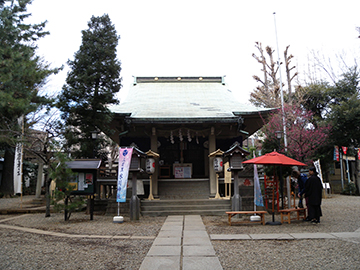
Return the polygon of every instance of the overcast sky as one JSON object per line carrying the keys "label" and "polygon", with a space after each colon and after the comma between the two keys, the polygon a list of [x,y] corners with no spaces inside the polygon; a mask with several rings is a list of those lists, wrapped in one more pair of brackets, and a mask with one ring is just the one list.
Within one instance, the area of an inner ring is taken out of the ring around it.
{"label": "overcast sky", "polygon": [[[81,43],[81,31],[88,28],[87,23],[92,15],[99,16],[108,13],[120,37],[118,49],[118,58],[122,64],[123,87],[121,91],[125,95],[134,76],[225,76],[229,87],[242,102],[248,102],[250,92],[257,86],[252,76],[256,74],[261,76],[261,67],[251,55],[258,52],[254,45],[256,41],[262,42],[264,47],[268,45],[277,50],[274,17],[275,12],[279,47],[281,58],[286,46],[290,45],[289,52],[295,56],[293,64],[297,66],[302,79],[307,71],[309,56],[312,50],[318,52],[325,57],[331,57],[337,65],[336,54],[345,56],[350,66],[360,52],[360,33],[355,29],[360,26],[360,1],[348,0],[339,1],[309,0],[297,1],[283,0],[232,1],[190,0],[175,1],[97,0],[34,0],[28,11],[32,13],[31,22],[49,21],[46,28],[51,34],[38,42],[40,55],[55,68],[65,64],[65,70],[51,79],[47,86],[47,90],[55,93],[60,91],[65,81],[67,70],[66,61],[73,58]],[[283,83],[285,76],[284,68],[282,68]]]}

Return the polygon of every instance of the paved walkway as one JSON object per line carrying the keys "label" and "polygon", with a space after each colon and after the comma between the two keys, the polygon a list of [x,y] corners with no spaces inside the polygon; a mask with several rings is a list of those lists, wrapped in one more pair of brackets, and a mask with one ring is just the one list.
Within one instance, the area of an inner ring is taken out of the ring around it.
{"label": "paved walkway", "polygon": [[223,269],[216,255],[215,251],[211,243],[209,236],[206,231],[200,215],[188,215],[184,216],[168,216],[153,244],[143,262],[139,270],[170,269],[193,269],[213,269],[211,270]]}
{"label": "paved walkway", "polygon": [[276,234],[232,234],[234,235],[228,234],[229,235],[223,234],[214,234],[210,235],[211,240],[288,240],[311,239],[329,239],[334,238],[332,239],[340,238],[344,239],[349,238],[356,238],[360,240],[360,229],[356,230],[358,231],[353,232],[349,232],[327,233],[298,233]]}

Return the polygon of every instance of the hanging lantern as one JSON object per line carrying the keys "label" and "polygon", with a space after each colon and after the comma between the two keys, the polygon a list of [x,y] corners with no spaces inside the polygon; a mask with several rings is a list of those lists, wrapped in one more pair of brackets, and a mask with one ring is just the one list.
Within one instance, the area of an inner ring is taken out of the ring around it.
{"label": "hanging lantern", "polygon": [[215,157],[214,160],[214,168],[215,172],[222,172],[223,168],[223,159],[220,157]]}
{"label": "hanging lantern", "polygon": [[146,161],[146,172],[149,174],[153,174],[155,171],[155,159],[153,158],[147,158]]}

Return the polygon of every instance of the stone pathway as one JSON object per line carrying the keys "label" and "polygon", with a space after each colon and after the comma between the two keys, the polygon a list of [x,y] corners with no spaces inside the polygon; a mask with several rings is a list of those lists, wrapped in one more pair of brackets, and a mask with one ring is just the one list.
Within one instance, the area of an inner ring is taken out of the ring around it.
{"label": "stone pathway", "polygon": [[143,262],[139,270],[172,269],[193,269],[213,269],[211,270],[223,269],[216,255],[210,240],[209,236],[206,231],[200,215],[188,215],[184,216],[168,216],[153,244]]}
{"label": "stone pathway", "polygon": [[360,230],[353,232],[326,233],[299,233],[277,234],[211,234],[210,237],[211,240],[283,240],[316,239],[331,239],[340,238],[344,239],[349,238],[360,238]]}

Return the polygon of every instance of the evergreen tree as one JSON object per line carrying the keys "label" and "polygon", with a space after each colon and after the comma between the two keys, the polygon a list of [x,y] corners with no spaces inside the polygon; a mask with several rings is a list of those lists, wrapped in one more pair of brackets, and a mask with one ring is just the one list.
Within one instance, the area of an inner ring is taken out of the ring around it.
{"label": "evergreen tree", "polygon": [[58,212],[64,210],[65,217],[65,221],[69,220],[72,212],[82,210],[85,204],[84,196],[78,196],[70,194],[74,191],[74,186],[70,183],[69,179],[76,179],[77,175],[67,166],[66,162],[72,161],[63,153],[57,152],[53,157],[57,164],[54,167],[54,163],[49,167],[50,171],[50,176],[52,179],[56,179],[56,189],[54,192],[52,199],[52,203],[54,206],[54,210]]}
{"label": "evergreen tree", "polygon": [[109,126],[112,116],[107,107],[108,104],[117,104],[115,94],[119,92],[121,85],[120,73],[121,69],[120,63],[116,58],[116,49],[119,38],[116,33],[115,28],[107,14],[100,17],[92,17],[88,23],[88,29],[82,31],[82,43],[79,49],[75,54],[74,59],[67,62],[71,69],[68,74],[66,82],[58,99],[58,107],[61,111],[67,142],[67,147],[73,151],[74,157],[101,157],[101,149],[104,149],[106,142],[103,138],[93,141],[90,134],[95,130],[100,130],[107,134],[111,132]]}
{"label": "evergreen tree", "polygon": [[360,146],[360,95],[359,97],[360,90],[360,75],[356,66],[342,75],[342,78],[336,82],[335,86],[331,94],[331,113],[329,119],[333,124],[334,128],[332,135],[332,138],[335,145],[344,146],[348,147],[353,146],[357,148]]}
{"label": "evergreen tree", "polygon": [[319,82],[313,82],[302,88],[303,90],[303,95],[299,101],[300,104],[307,110],[313,112],[313,118],[312,123],[316,126],[321,122],[326,120],[326,118],[330,112],[329,106],[332,99],[331,94],[333,87],[327,82],[321,81]]}
{"label": "evergreen tree", "polygon": [[12,174],[13,172],[13,150],[21,132],[21,128],[18,122],[19,119],[36,110],[40,107],[48,104],[52,101],[46,97],[39,95],[39,90],[44,84],[48,76],[57,72],[58,69],[51,69],[41,58],[36,55],[36,46],[35,42],[40,38],[48,34],[44,29],[46,22],[38,24],[25,24],[23,21],[31,15],[26,13],[28,3],[31,4],[32,0],[24,0],[12,1],[0,0],[0,141],[2,150],[5,150],[5,160],[6,166],[4,167],[3,178],[1,182],[0,191],[7,195],[12,194],[13,190]]}
{"label": "evergreen tree", "polygon": [[326,144],[321,147],[317,147],[316,152],[316,156],[322,161],[322,167],[325,172],[325,178],[329,180],[330,169],[333,165],[332,163],[333,157],[334,145],[341,146],[348,146],[350,154],[355,154],[354,149],[360,147],[360,109],[359,82],[360,78],[357,66],[347,70],[340,78],[335,80],[333,85],[325,81],[318,82],[314,82],[302,88],[304,94],[303,98],[298,102],[306,109],[312,112],[313,116],[311,123],[317,127],[323,125],[331,125],[332,129]]}
{"label": "evergreen tree", "polygon": [[359,129],[360,123],[360,96],[359,98],[360,89],[359,85],[360,77],[357,67],[353,67],[346,71],[334,85],[331,85],[327,82],[319,82],[310,84],[304,87],[304,96],[300,104],[307,110],[311,111],[314,117],[312,123],[316,126],[324,122],[330,124],[333,128],[329,142],[331,146],[335,145],[344,146],[351,146],[360,147],[360,141],[359,139],[360,135]]}

